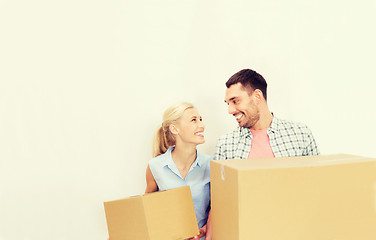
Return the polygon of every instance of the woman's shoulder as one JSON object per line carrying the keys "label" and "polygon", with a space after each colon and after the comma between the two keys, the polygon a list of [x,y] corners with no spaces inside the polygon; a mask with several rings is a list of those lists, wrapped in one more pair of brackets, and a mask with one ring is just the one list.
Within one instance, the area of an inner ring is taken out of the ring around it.
{"label": "woman's shoulder", "polygon": [[167,158],[168,158],[168,154],[166,153],[159,155],[155,157],[150,160],[149,161],[149,165],[158,165],[163,164],[165,163]]}
{"label": "woman's shoulder", "polygon": [[203,153],[198,151],[199,156],[206,159],[211,160],[213,159],[213,156]]}
{"label": "woman's shoulder", "polygon": [[202,153],[198,151],[197,152],[198,158],[200,162],[207,164],[211,163],[210,162],[210,160],[213,160],[213,156]]}

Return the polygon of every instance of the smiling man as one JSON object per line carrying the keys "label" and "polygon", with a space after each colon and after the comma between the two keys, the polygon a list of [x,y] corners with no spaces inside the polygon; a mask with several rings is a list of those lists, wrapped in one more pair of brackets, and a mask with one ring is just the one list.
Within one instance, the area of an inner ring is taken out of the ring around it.
{"label": "smiling man", "polygon": [[318,155],[319,151],[311,131],[306,125],[280,119],[274,116],[270,111],[267,104],[267,84],[264,78],[256,72],[250,69],[244,69],[233,75],[226,83],[227,90],[225,96],[225,101],[228,105],[228,113],[234,116],[239,125],[235,130],[220,137],[217,144],[214,158],[217,160],[224,159],[235,159],[300,156],[313,155]]}

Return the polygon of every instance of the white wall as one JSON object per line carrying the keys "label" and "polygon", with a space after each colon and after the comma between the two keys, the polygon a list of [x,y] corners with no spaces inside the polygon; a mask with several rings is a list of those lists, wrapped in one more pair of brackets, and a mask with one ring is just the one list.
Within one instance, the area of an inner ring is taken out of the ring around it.
{"label": "white wall", "polygon": [[212,155],[218,136],[237,126],[232,116],[228,116],[224,101],[225,81],[234,73],[244,68],[251,68],[262,74],[269,83],[268,99],[271,110],[280,117],[307,123],[312,130],[323,154],[346,153],[376,157],[375,136],[375,79],[376,34],[374,29],[376,4],[372,1],[277,1],[193,0],[107,1],[70,0],[64,1],[16,1],[0,1],[0,236],[0,240],[64,240],[77,239],[104,240],[107,234],[103,205],[104,201],[143,193],[145,186],[144,175],[147,162],[151,157],[151,140],[155,129],[161,122],[162,111],[172,103],[184,100],[197,104],[207,126],[206,137],[207,143],[199,147],[201,151]]}

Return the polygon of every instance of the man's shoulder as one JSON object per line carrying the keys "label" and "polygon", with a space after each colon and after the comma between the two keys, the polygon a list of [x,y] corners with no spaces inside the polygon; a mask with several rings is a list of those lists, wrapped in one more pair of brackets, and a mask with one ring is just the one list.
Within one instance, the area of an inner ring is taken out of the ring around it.
{"label": "man's shoulder", "polygon": [[306,131],[310,132],[310,130],[306,124],[305,123],[289,120],[277,118],[275,117],[274,123],[275,122],[274,128],[275,128],[278,130],[289,130],[302,131]]}

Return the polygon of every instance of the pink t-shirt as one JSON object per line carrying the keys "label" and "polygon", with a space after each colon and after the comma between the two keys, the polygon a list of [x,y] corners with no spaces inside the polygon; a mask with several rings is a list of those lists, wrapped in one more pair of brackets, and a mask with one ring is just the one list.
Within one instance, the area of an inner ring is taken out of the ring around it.
{"label": "pink t-shirt", "polygon": [[275,157],[270,145],[269,137],[267,133],[267,129],[259,130],[254,130],[250,129],[251,133],[252,133],[253,137],[251,144],[251,150],[248,156],[248,158],[271,158]]}

